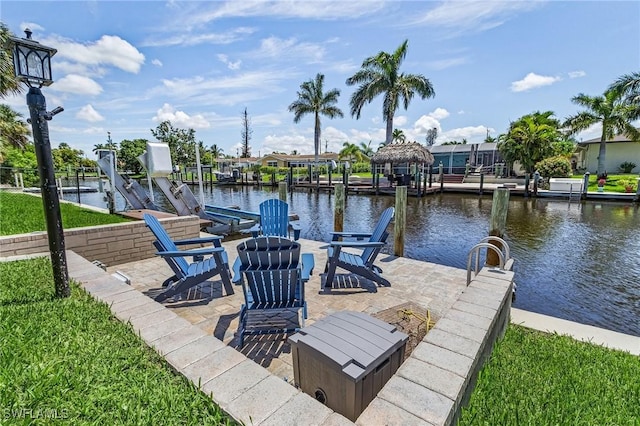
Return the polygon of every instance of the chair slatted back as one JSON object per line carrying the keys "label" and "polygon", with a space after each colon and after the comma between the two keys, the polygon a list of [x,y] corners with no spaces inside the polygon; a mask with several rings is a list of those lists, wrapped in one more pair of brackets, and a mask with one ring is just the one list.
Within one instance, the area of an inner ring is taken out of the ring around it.
{"label": "chair slatted back", "polygon": [[245,277],[244,282],[251,293],[254,303],[275,308],[290,306],[296,301],[296,287],[299,281],[300,273],[298,266],[300,255],[300,244],[285,238],[269,236],[262,236],[245,241],[237,246],[238,255],[241,262],[241,271]]}
{"label": "chair slatted back", "polygon": [[[154,244],[159,251],[178,251],[178,248],[155,216],[145,213],[143,218],[147,226],[155,236],[156,240]],[[167,260],[174,271],[177,275],[179,270],[184,275],[186,275],[189,266],[186,260],[182,257],[177,257],[175,258],[167,258]]]}
{"label": "chair slatted back", "polygon": [[278,199],[269,199],[264,201],[260,205],[260,217],[262,232],[263,235],[270,235],[275,236],[288,237],[289,233],[289,223],[288,204],[285,202]]}
{"label": "chair slatted back", "polygon": [[[376,226],[373,231],[371,237],[369,238],[369,242],[385,242],[389,234],[386,230],[394,216],[395,211],[394,207],[386,208],[381,215]],[[370,247],[363,250],[361,257],[366,265],[372,264],[381,248]]]}

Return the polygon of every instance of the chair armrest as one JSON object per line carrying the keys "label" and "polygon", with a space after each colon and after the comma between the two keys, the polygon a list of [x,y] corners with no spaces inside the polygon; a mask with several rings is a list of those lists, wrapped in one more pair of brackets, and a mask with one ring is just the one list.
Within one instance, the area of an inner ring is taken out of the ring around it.
{"label": "chair armrest", "polygon": [[302,269],[302,274],[301,278],[303,282],[308,281],[313,272],[313,269],[315,265],[314,257],[312,253],[304,253],[301,255]]}
{"label": "chair armrest", "polygon": [[354,242],[336,241],[332,241],[329,245],[336,247],[344,247],[359,248],[378,247],[382,247],[386,245],[386,242],[360,242],[356,241]]}
{"label": "chair armrest", "polygon": [[206,237],[190,239],[178,240],[174,240],[174,244],[177,246],[182,245],[196,244],[209,243],[213,243],[217,247],[221,247],[221,240],[224,238],[220,236],[212,236],[210,237]]}
{"label": "chair armrest", "polygon": [[176,251],[163,251],[157,252],[154,254],[164,257],[177,257],[196,256],[201,255],[212,254],[217,252],[222,254],[225,253],[225,249],[221,247],[208,247],[206,248],[196,249],[192,250]]}
{"label": "chair armrest", "polygon": [[259,236],[261,229],[261,225],[258,223],[252,227],[247,230],[247,232],[250,232],[253,238],[257,238]]}
{"label": "chair armrest", "polygon": [[300,224],[296,222],[291,222],[290,221],[289,226],[293,231],[294,237],[294,241],[296,241],[300,238],[301,228]]}
{"label": "chair armrest", "polygon": [[236,258],[232,268],[232,277],[233,275],[232,282],[235,284],[240,284],[242,281],[242,274],[240,270],[241,266],[241,262],[240,258]]}
{"label": "chair armrest", "polygon": [[364,233],[342,232],[331,232],[332,237],[332,241],[337,241],[338,238],[355,238],[359,239],[370,238],[372,234],[370,233]]}

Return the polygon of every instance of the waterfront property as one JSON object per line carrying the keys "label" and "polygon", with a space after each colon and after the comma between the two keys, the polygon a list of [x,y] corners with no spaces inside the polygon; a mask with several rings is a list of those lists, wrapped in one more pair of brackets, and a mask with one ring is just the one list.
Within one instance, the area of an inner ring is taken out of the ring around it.
{"label": "waterfront property", "polygon": [[[636,173],[640,170],[640,141],[631,141],[627,135],[617,135],[611,140],[606,141],[606,146],[605,169],[610,174],[617,172],[621,164],[627,162],[634,163],[636,166],[629,171]],[[577,162],[577,167],[595,174],[597,168],[600,145],[600,137],[588,140],[579,142],[576,150]]]}

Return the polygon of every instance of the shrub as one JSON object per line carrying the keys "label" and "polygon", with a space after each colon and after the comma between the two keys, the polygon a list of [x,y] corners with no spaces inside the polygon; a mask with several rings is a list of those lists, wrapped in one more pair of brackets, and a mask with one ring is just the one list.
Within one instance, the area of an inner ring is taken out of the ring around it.
{"label": "shrub", "polygon": [[566,157],[562,156],[553,156],[545,159],[535,164],[536,169],[540,174],[542,176],[547,178],[558,177],[566,177],[570,176],[571,172],[571,163]]}
{"label": "shrub", "polygon": [[632,173],[632,171],[636,166],[636,164],[632,162],[626,161],[622,163],[621,163],[619,167],[619,171],[622,173]]}

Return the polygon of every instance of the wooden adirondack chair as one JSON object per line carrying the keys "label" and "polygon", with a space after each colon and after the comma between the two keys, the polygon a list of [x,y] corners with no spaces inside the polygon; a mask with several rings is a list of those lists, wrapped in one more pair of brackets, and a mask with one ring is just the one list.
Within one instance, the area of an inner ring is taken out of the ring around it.
{"label": "wooden adirondack chair", "polygon": [[[241,266],[240,271],[243,277],[242,282],[245,301],[240,310],[239,332],[240,348],[244,346],[244,336],[248,334],[283,333],[295,331],[304,325],[304,320],[307,316],[307,306],[304,296],[304,284],[309,278],[314,266],[313,254],[300,254],[300,244],[285,238],[269,236],[263,236],[250,239],[237,246]],[[297,314],[295,320],[286,318],[286,314],[293,311]],[[302,310],[302,319],[299,320],[297,312]]]}
{"label": "wooden adirondack chair", "polygon": [[[374,230],[370,233],[336,232],[332,232],[332,240],[328,249],[327,258],[327,262],[325,266],[326,280],[324,286],[325,290],[331,288],[334,280],[336,269],[339,267],[352,273],[358,275],[385,286],[390,286],[390,282],[381,276],[382,270],[374,264],[375,259],[382,248],[386,243],[388,235],[387,228],[394,216],[395,210],[393,207],[388,207],[382,214]],[[341,250],[344,248],[353,248],[362,249],[361,254],[355,254]],[[360,241],[338,241],[346,238],[354,238]],[[362,241],[366,238],[368,241]]]}
{"label": "wooden adirondack chair", "polygon": [[[164,258],[175,274],[164,282],[168,288],[156,297],[156,301],[161,302],[219,274],[227,295],[234,294],[230,276],[227,255],[220,242],[223,237],[216,236],[184,240],[172,240],[156,217],[144,213],[143,217],[146,224],[156,238],[154,245],[159,251],[155,254]],[[214,243],[211,247],[188,250],[178,250],[177,245],[190,245],[204,243]],[[193,257],[193,262],[189,264],[184,257]],[[208,258],[204,258],[205,255],[212,255]]]}
{"label": "wooden adirondack chair", "polygon": [[260,235],[271,236],[278,236],[288,238],[290,237],[290,232],[293,230],[294,240],[298,241],[301,231],[300,226],[296,223],[289,222],[289,217],[288,204],[278,199],[269,199],[262,202],[259,207],[260,211],[260,223],[249,229],[254,238]]}

